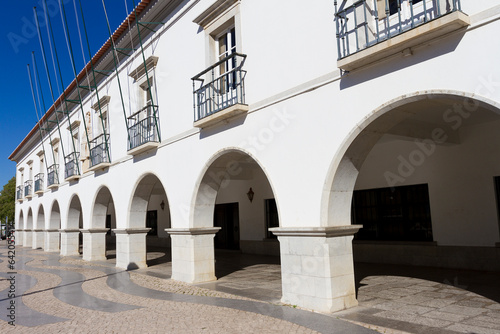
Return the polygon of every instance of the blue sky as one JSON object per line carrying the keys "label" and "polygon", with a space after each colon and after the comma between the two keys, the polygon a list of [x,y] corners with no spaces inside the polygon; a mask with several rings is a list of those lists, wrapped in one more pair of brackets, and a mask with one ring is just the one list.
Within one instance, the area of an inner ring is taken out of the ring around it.
{"label": "blue sky", "polygon": [[[32,66],[31,54],[34,50],[42,87],[47,110],[52,104],[52,99],[43,62],[38,36],[34,23],[33,7],[37,7],[41,29],[49,64],[49,71],[52,67],[47,32],[43,17],[43,1],[46,2],[55,37],[55,44],[60,61],[64,85],[68,86],[74,77],[63,31],[60,12],[57,4],[58,0],[21,0],[21,1],[6,2],[2,4],[4,14],[1,23],[1,50],[0,55],[3,66],[3,79],[0,84],[0,98],[1,102],[0,121],[0,132],[2,143],[0,147],[0,189],[9,179],[15,175],[15,162],[10,161],[8,157],[36,124],[37,118],[31,92],[27,70],[28,63]],[[102,0],[81,0],[92,54],[95,54],[109,37]],[[63,0],[69,24],[69,31],[78,73],[84,65],[78,30],[76,24],[74,3],[79,10],[79,0]],[[133,3],[137,4],[140,0],[105,0],[106,7],[113,32],[127,16],[125,1],[130,12],[133,7]],[[79,17],[86,60],[89,60],[81,18]],[[50,75],[53,81],[54,93],[57,99],[60,92],[55,83],[55,73],[51,70]]]}

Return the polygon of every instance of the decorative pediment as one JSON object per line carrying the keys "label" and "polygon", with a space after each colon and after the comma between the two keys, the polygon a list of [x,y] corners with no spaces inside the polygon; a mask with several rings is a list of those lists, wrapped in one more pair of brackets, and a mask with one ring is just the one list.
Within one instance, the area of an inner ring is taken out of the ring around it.
{"label": "decorative pediment", "polygon": [[81,122],[78,120],[76,120],[72,122],[70,126],[69,125],[67,129],[70,131],[72,131],[78,128]]}
{"label": "decorative pediment", "polygon": [[96,103],[91,107],[94,110],[99,110],[99,105],[102,109],[102,107],[108,105],[111,97],[106,95],[107,96],[104,96]]}
{"label": "decorative pediment", "polygon": [[240,2],[240,0],[219,0],[209,7],[194,19],[193,22],[199,25],[204,28],[212,22],[231,8],[235,4]]}
{"label": "decorative pediment", "polygon": [[130,72],[129,76],[133,78],[133,79],[137,81],[140,78],[146,73],[146,69],[147,67],[148,72],[156,67],[159,57],[155,56],[150,56],[146,61],[146,68],[144,65],[143,61],[138,67]]}

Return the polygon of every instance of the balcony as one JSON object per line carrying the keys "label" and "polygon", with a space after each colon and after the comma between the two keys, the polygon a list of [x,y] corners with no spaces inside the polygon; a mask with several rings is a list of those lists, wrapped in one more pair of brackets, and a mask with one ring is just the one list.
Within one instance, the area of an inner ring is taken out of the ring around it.
{"label": "balcony", "polygon": [[58,175],[59,171],[59,165],[56,164],[50,165],[47,170],[47,187],[48,189],[57,188],[59,185],[59,179]]}
{"label": "balcony", "polygon": [[129,138],[128,145],[128,154],[135,155],[158,147],[159,143],[159,135],[158,112],[157,114],[158,106],[150,104],[127,118],[128,124],[128,134]]}
{"label": "balcony", "polygon": [[[364,0],[356,1],[342,0],[339,9],[335,0],[338,58],[337,66],[347,72],[398,53],[411,54],[411,48],[465,27],[470,24],[469,17],[461,11],[460,0]],[[348,2],[353,4],[347,6]]]}
{"label": "balcony", "polygon": [[90,143],[90,166],[89,171],[94,171],[98,169],[104,169],[110,165],[109,152],[108,150],[109,146],[109,135],[101,134],[93,139]]}
{"label": "balcony", "polygon": [[33,197],[33,181],[31,180],[27,180],[29,181],[25,181],[24,186],[24,197],[28,199]]}
{"label": "balcony", "polygon": [[[194,126],[201,128],[207,127],[232,117],[248,112],[248,106],[245,102],[245,91],[244,80],[247,72],[242,69],[247,55],[237,53],[234,53],[222,59],[199,74],[192,78],[193,82],[194,102]],[[196,82],[199,82],[199,86],[196,90]]]}
{"label": "balcony", "polygon": [[42,194],[44,190],[43,189],[44,174],[42,173],[38,173],[40,174],[35,175],[35,184],[34,186],[35,194]]}
{"label": "balcony", "polygon": [[71,153],[65,157],[65,180],[69,181],[76,180],[80,178],[79,167],[79,153],[77,152],[73,152]]}
{"label": "balcony", "polygon": [[23,191],[22,186],[17,186],[16,191],[16,199],[20,202],[22,202],[24,197],[23,195]]}

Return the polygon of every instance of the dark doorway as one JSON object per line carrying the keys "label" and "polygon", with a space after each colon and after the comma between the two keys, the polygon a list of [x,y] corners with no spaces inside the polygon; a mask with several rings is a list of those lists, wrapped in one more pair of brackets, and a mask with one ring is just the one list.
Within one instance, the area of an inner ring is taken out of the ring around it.
{"label": "dark doorway", "polygon": [[151,229],[148,233],[147,235],[150,236],[157,236],[157,210],[152,210],[147,212],[146,221],[146,227]]}
{"label": "dark doorway", "polygon": [[214,227],[221,227],[221,230],[215,235],[214,244],[215,248],[224,249],[239,250],[239,210],[238,203],[228,203],[224,204],[216,204],[214,212]]}

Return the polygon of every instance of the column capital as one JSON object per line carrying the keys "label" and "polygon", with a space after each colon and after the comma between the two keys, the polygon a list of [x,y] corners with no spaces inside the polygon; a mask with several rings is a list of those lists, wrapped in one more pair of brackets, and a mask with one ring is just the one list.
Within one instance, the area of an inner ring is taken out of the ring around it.
{"label": "column capital", "polygon": [[309,237],[324,237],[328,238],[333,237],[338,237],[352,235],[358,232],[362,225],[345,225],[341,226],[317,227],[285,227],[271,228],[268,230],[277,236]]}
{"label": "column capital", "polygon": [[90,229],[81,229],[79,230],[83,233],[105,233],[110,229],[108,228],[92,228]]}
{"label": "column capital", "polygon": [[59,229],[58,231],[62,233],[73,233],[80,232],[80,230],[78,229]]}
{"label": "column capital", "polygon": [[215,234],[222,228],[220,227],[209,227],[205,228],[168,228],[164,230],[171,235],[196,235],[211,234]]}
{"label": "column capital", "polygon": [[112,231],[116,234],[134,234],[147,233],[152,229],[150,228],[128,228],[124,229],[113,229]]}

